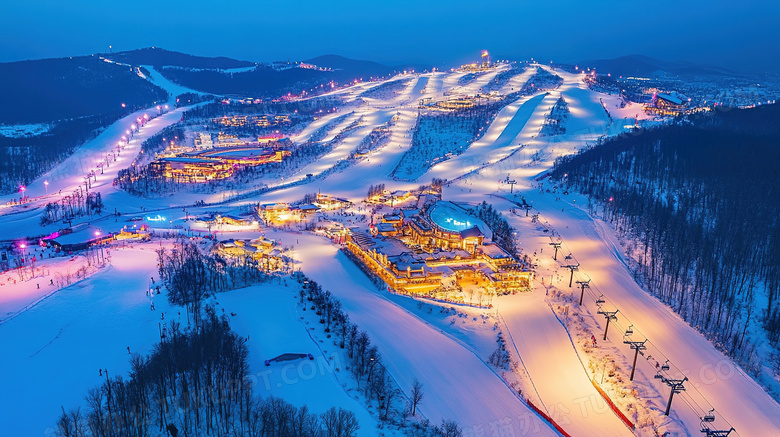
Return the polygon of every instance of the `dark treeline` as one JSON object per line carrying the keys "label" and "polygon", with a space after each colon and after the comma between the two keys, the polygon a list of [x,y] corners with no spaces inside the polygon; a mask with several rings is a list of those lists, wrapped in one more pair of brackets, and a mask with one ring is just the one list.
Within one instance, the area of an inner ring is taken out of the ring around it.
{"label": "dark treeline", "polygon": [[628,237],[633,244],[629,251],[638,263],[637,280],[691,324],[699,329],[752,373],[759,372],[760,360],[748,333],[752,323],[761,322],[771,343],[777,346],[780,341],[780,225],[780,207],[776,199],[780,193],[780,173],[777,166],[780,158],[780,110],[774,105],[750,110],[734,110],[697,118],[684,125],[675,125],[618,137],[557,162],[551,176],[565,185],[587,194],[591,200],[602,204],[604,217],[613,223],[620,234]]}
{"label": "dark treeline", "polygon": [[[283,69],[277,69],[267,65],[258,65],[251,70],[236,72],[229,72],[216,70],[191,69],[175,67],[164,67],[160,69],[161,73],[170,80],[196,90],[219,95],[248,96],[262,98],[275,98],[290,93],[294,95],[300,95],[303,90],[312,95],[332,90],[330,84],[339,85],[346,85],[359,78],[368,78],[376,75],[364,74],[368,71],[361,67],[326,71],[321,70],[295,67]],[[386,76],[394,70],[390,67],[385,67],[386,72],[378,76]]]}
{"label": "dark treeline", "polygon": [[568,107],[568,105],[563,96],[561,96],[553,107],[551,112],[546,115],[544,124],[539,134],[540,137],[545,136],[549,136],[560,135],[566,133],[565,123],[568,118],[570,113]]}
{"label": "dark treeline", "polygon": [[514,230],[502,214],[493,208],[493,206],[484,201],[482,203],[473,208],[468,209],[467,213],[482,220],[491,230],[493,234],[493,241],[498,245],[514,256],[516,259],[520,259],[520,254],[514,242]]}
{"label": "dark treeline", "polygon": [[5,124],[42,123],[47,130],[39,135],[14,138],[0,135],[0,193],[14,192],[47,171],[67,157],[86,142],[95,138],[104,128],[137,109],[148,107],[166,98],[166,92],[138,76],[133,68],[104,62],[93,56],[0,63],[0,76],[4,79],[0,84],[0,92],[4,104],[0,105],[0,119]]}
{"label": "dark treeline", "polygon": [[184,121],[200,121],[204,118],[212,118],[236,115],[293,114],[300,116],[313,116],[333,112],[335,108],[342,106],[340,99],[333,97],[320,97],[299,101],[279,102],[267,101],[257,104],[245,104],[231,101],[228,105],[221,102],[208,103],[189,110],[183,114]]}
{"label": "dark treeline", "polygon": [[417,119],[412,135],[412,145],[404,154],[393,172],[393,176],[405,180],[413,180],[420,176],[427,169],[451,155],[458,155],[463,153],[473,142],[477,140],[486,132],[489,125],[501,109],[511,102],[511,98],[498,101],[492,101],[469,108],[461,109],[454,111],[440,111],[434,110],[421,112]]}
{"label": "dark treeline", "polygon": [[[141,196],[151,193],[163,194],[178,190],[180,181],[174,179],[166,178],[162,175],[152,171],[148,165],[134,165],[127,168],[119,170],[113,184],[127,191],[131,194]],[[155,154],[163,151],[172,143],[183,143],[185,139],[185,131],[179,122],[165,128],[143,142],[137,164],[154,160]]]}
{"label": "dark treeline", "polygon": [[178,144],[180,147],[185,141],[185,130],[180,123],[176,123],[163,129],[156,134],[146,139],[142,144],[141,151],[145,155],[145,160],[150,160],[154,159],[154,155],[166,149],[171,143]]}
{"label": "dark treeline", "polygon": [[203,102],[215,101],[217,98],[216,96],[208,94],[200,94],[187,92],[176,96],[175,106],[176,108],[186,106],[192,105]]}
{"label": "dark treeline", "polygon": [[254,396],[249,371],[247,341],[231,331],[227,317],[218,315],[213,307],[207,306],[195,327],[182,330],[178,322],[170,322],[160,342],[148,356],[132,355],[130,377],[110,376],[105,370],[106,381],[97,387],[90,389],[86,397],[87,407],[84,413],[78,408],[62,413],[57,424],[57,435],[67,437],[91,437],[181,435],[228,435],[256,437],[351,437],[360,426],[352,412],[335,407],[319,415],[310,412],[306,406],[296,407],[277,397],[262,398]]}
{"label": "dark treeline", "polygon": [[551,73],[544,69],[545,68],[538,67],[534,75],[522,86],[520,90],[511,94],[516,94],[520,96],[533,94],[539,91],[553,89],[557,88],[563,83],[563,79],[559,76]]}
{"label": "dark treeline", "polygon": [[196,90],[219,95],[244,95],[256,97],[276,97],[291,92],[297,94],[301,92],[330,81],[330,74],[311,69],[296,68],[279,71],[266,65],[260,65],[251,70],[233,73],[216,70],[189,69],[174,67],[164,67],[159,70],[167,79]]}
{"label": "dark treeline", "polygon": [[[102,61],[96,55],[79,57],[0,63],[0,94],[3,100],[0,106],[0,120],[7,124],[49,122],[91,116],[113,114],[128,114],[134,110],[151,106],[166,99],[166,92],[139,76],[134,68]],[[120,105],[125,102],[125,109]]]}
{"label": "dark treeline", "polygon": [[517,68],[512,68],[512,69],[502,72],[496,75],[489,83],[482,87],[482,92],[488,93],[491,91],[497,91],[501,89],[511,78],[517,75],[522,73],[522,70]]}
{"label": "dark treeline", "polygon": [[400,93],[404,90],[411,80],[412,79],[400,79],[396,80],[390,81],[374,87],[360,94],[361,97],[376,99],[382,99],[384,100],[396,97]]}
{"label": "dark treeline", "polygon": [[[94,139],[106,127],[125,115],[124,112],[117,111],[109,113],[55,122],[51,123],[51,128],[43,134],[25,138],[11,138],[0,135],[0,193],[10,193],[18,190],[20,185],[25,185],[52,168],[70,155],[79,147],[88,141]],[[56,180],[51,181],[54,188]]]}
{"label": "dark treeline", "polygon": [[385,189],[385,184],[379,184],[375,185],[370,185],[367,192],[367,198],[370,199],[376,196],[381,196],[383,193]]}
{"label": "dark treeline", "polygon": [[90,216],[94,214],[100,215],[105,207],[103,203],[101,193],[96,191],[84,193],[80,188],[54,202],[47,203],[41,216],[40,223],[43,226],[56,222],[60,220],[69,221],[77,217]]}
{"label": "dark treeline", "polygon": [[463,86],[468,84],[472,82],[477,79],[478,75],[475,73],[467,73],[459,78],[458,81],[458,85]]}

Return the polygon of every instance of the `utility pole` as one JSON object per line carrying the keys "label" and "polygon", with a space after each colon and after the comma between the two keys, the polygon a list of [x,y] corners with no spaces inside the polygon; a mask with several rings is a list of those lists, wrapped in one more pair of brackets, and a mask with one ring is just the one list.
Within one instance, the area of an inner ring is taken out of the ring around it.
{"label": "utility pole", "polygon": [[583,300],[585,287],[589,289],[589,285],[590,279],[586,280],[588,281],[577,281],[575,282],[581,286],[581,294],[579,302],[580,307],[581,306]]}
{"label": "utility pole", "polygon": [[549,245],[553,246],[555,250],[553,259],[557,261],[557,253],[562,243],[558,242],[551,242],[553,243],[549,243]]}
{"label": "utility pole", "polygon": [[579,264],[575,265],[569,265],[563,266],[570,269],[571,273],[570,278],[569,287],[572,287],[573,275],[574,271],[577,270],[578,270]]}
{"label": "utility pole", "polygon": [[618,310],[612,311],[608,311],[600,310],[596,313],[604,315],[606,319],[606,325],[604,334],[603,339],[605,342],[607,339],[608,330],[610,322],[611,321],[617,321],[617,319],[616,314],[620,311]]}
{"label": "utility pole", "polygon": [[670,395],[665,413],[666,416],[668,416],[670,412],[671,407],[674,394],[679,393],[686,390],[683,384],[689,379],[686,377],[681,380],[676,380],[672,379],[662,378],[662,382],[666,383],[671,388]]}
{"label": "utility pole", "polygon": [[513,188],[516,183],[517,183],[516,180],[512,179],[514,180],[508,180],[507,182],[510,186],[510,194],[514,193],[513,192]]}
{"label": "utility pole", "polygon": [[634,381],[633,380],[635,373],[637,358],[640,351],[647,349],[645,345],[647,339],[642,341],[638,341],[624,340],[624,344],[629,344],[631,349],[635,351],[632,368],[630,376],[630,381]]}
{"label": "utility pole", "polygon": [[523,207],[524,208],[526,213],[525,216],[528,217],[529,213],[529,212],[532,208],[532,205],[526,204],[524,204]]}

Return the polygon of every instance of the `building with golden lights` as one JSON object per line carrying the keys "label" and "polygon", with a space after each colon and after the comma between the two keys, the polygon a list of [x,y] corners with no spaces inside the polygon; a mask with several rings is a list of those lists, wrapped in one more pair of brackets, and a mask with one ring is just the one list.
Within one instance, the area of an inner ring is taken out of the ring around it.
{"label": "building with golden lights", "polygon": [[250,259],[257,262],[259,267],[268,271],[276,271],[284,268],[284,264],[283,253],[278,242],[262,237],[253,240],[241,239],[233,239],[221,241],[214,246],[214,251],[228,258],[239,259],[245,260]]}
{"label": "building with golden lights", "polygon": [[416,295],[429,296],[446,283],[451,283],[460,288],[477,287],[492,295],[512,293],[529,290],[534,274],[504,249],[489,241],[493,234],[484,222],[467,214],[463,208],[450,202],[439,201],[425,207],[421,210],[402,210],[382,216],[381,222],[371,225],[368,231],[352,233],[348,238],[346,249],[354,259],[383,280],[390,289]]}
{"label": "building with golden lights", "polygon": [[282,162],[284,158],[290,156],[290,152],[286,150],[274,150],[249,146],[214,149],[184,153],[177,156],[160,158],[150,164],[151,170],[166,177],[192,183],[222,179],[232,176],[237,170],[243,167],[263,165],[278,162]]}
{"label": "building with golden lights", "polygon": [[649,114],[653,114],[671,116],[678,116],[686,112],[688,108],[688,99],[677,93],[674,92],[670,93],[656,93],[653,97],[652,103],[644,107],[645,112]]}

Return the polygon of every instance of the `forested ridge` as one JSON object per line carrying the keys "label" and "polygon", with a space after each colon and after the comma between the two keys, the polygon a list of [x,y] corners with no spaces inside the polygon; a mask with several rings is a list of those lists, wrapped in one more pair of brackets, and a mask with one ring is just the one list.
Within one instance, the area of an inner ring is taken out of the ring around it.
{"label": "forested ridge", "polygon": [[780,345],[780,210],[777,200],[780,189],[780,109],[774,105],[748,110],[717,111],[672,125],[617,137],[575,155],[559,159],[550,175],[567,189],[575,189],[589,196],[591,213],[599,210],[629,242],[629,253],[637,264],[636,280],[754,374],[760,373],[762,359],[756,348],[756,342],[761,341],[763,328],[769,343],[776,347]]}

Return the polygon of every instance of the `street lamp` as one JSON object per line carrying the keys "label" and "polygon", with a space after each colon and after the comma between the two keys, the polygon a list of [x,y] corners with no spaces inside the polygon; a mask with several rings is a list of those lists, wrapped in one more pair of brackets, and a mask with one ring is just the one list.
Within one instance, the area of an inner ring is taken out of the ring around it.
{"label": "street lamp", "polygon": [[48,188],[49,182],[45,180],[44,183],[46,191],[46,194],[48,194]]}

